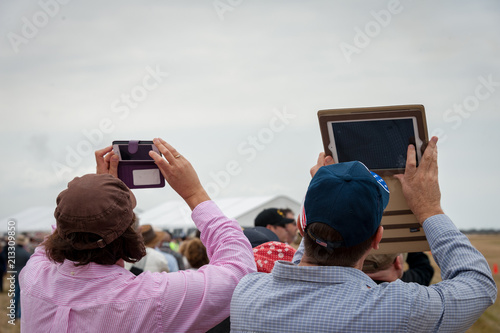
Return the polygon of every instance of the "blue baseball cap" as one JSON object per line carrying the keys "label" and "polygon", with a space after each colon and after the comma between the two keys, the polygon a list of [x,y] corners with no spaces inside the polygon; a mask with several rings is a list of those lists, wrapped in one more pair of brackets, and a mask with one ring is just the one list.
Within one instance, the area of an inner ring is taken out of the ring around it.
{"label": "blue baseball cap", "polygon": [[[304,201],[302,217],[305,221],[301,221],[310,237],[319,244],[328,248],[349,247],[354,246],[366,240],[375,233],[380,224],[383,212],[389,201],[389,190],[383,179],[371,171],[361,162],[353,161],[321,167],[310,182]],[[333,228],[341,234],[344,242],[331,242],[323,240],[320,235],[314,235],[307,227],[314,223],[323,223]]]}

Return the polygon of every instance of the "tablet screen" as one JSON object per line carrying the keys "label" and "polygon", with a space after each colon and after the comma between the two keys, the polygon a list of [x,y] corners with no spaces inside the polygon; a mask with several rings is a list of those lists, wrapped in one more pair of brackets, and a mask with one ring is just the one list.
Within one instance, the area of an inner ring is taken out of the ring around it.
{"label": "tablet screen", "polygon": [[362,162],[370,169],[400,169],[405,168],[406,162],[407,149],[409,144],[417,144],[417,152],[418,150],[420,141],[415,132],[415,120],[413,116],[408,118],[398,118],[352,121],[347,121],[329,122],[329,129],[331,141],[330,148],[336,161],[343,162],[357,160]]}

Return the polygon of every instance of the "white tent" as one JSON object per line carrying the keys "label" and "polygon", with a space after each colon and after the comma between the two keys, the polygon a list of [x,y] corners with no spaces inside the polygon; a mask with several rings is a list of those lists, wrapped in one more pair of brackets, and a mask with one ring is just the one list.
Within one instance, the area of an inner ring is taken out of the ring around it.
{"label": "white tent", "polygon": [[7,223],[11,220],[15,220],[16,233],[21,232],[27,232],[42,231],[49,232],[52,230],[50,225],[55,225],[56,223],[54,216],[55,206],[36,206],[27,209],[23,211],[1,219],[5,226],[1,232],[7,232]]}
{"label": "white tent", "polygon": [[[291,208],[296,214],[300,208],[300,203],[286,196],[260,196],[258,197],[247,197],[223,198],[214,200],[219,207],[226,216],[237,220],[242,227],[249,227],[254,226],[254,219],[264,208]],[[140,224],[150,224],[160,229],[166,229],[172,232],[181,230],[185,232],[195,227],[194,223],[191,218],[191,211],[185,202],[181,200],[170,201],[148,210],[138,215]]]}
{"label": "white tent", "polygon": [[[272,207],[281,208],[291,208],[296,214],[300,208],[300,203],[285,196],[261,196],[257,197],[246,197],[226,198],[216,199],[215,201],[224,214],[231,218],[236,219],[242,227],[249,227],[254,225],[254,219],[263,209]],[[158,206],[137,214],[141,224],[150,224],[160,229],[166,229],[172,232],[175,230],[186,232],[190,229],[195,227],[194,223],[191,218],[191,211],[187,205],[183,200],[172,200]],[[54,213],[55,206],[37,206],[25,210],[16,214],[0,219],[5,222],[3,232],[7,231],[7,222],[12,219],[16,220],[16,232],[51,231],[51,226],[56,224]]]}

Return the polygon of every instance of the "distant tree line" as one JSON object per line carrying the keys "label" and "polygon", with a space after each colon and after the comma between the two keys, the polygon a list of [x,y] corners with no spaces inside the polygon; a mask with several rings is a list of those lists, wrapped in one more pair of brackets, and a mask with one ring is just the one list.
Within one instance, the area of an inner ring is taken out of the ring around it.
{"label": "distant tree line", "polygon": [[472,228],[474,229],[461,229],[460,231],[465,234],[500,234],[500,230],[498,229],[478,229]]}

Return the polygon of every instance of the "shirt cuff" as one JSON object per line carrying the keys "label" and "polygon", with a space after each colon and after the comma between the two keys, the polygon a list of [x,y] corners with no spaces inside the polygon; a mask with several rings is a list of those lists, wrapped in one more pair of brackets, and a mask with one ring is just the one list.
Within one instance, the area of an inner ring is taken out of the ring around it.
{"label": "shirt cuff", "polygon": [[452,221],[447,215],[443,214],[438,214],[440,215],[435,215],[428,218],[424,221],[423,226],[426,236],[430,245],[432,246],[433,241],[442,234],[451,230],[458,230]]}

